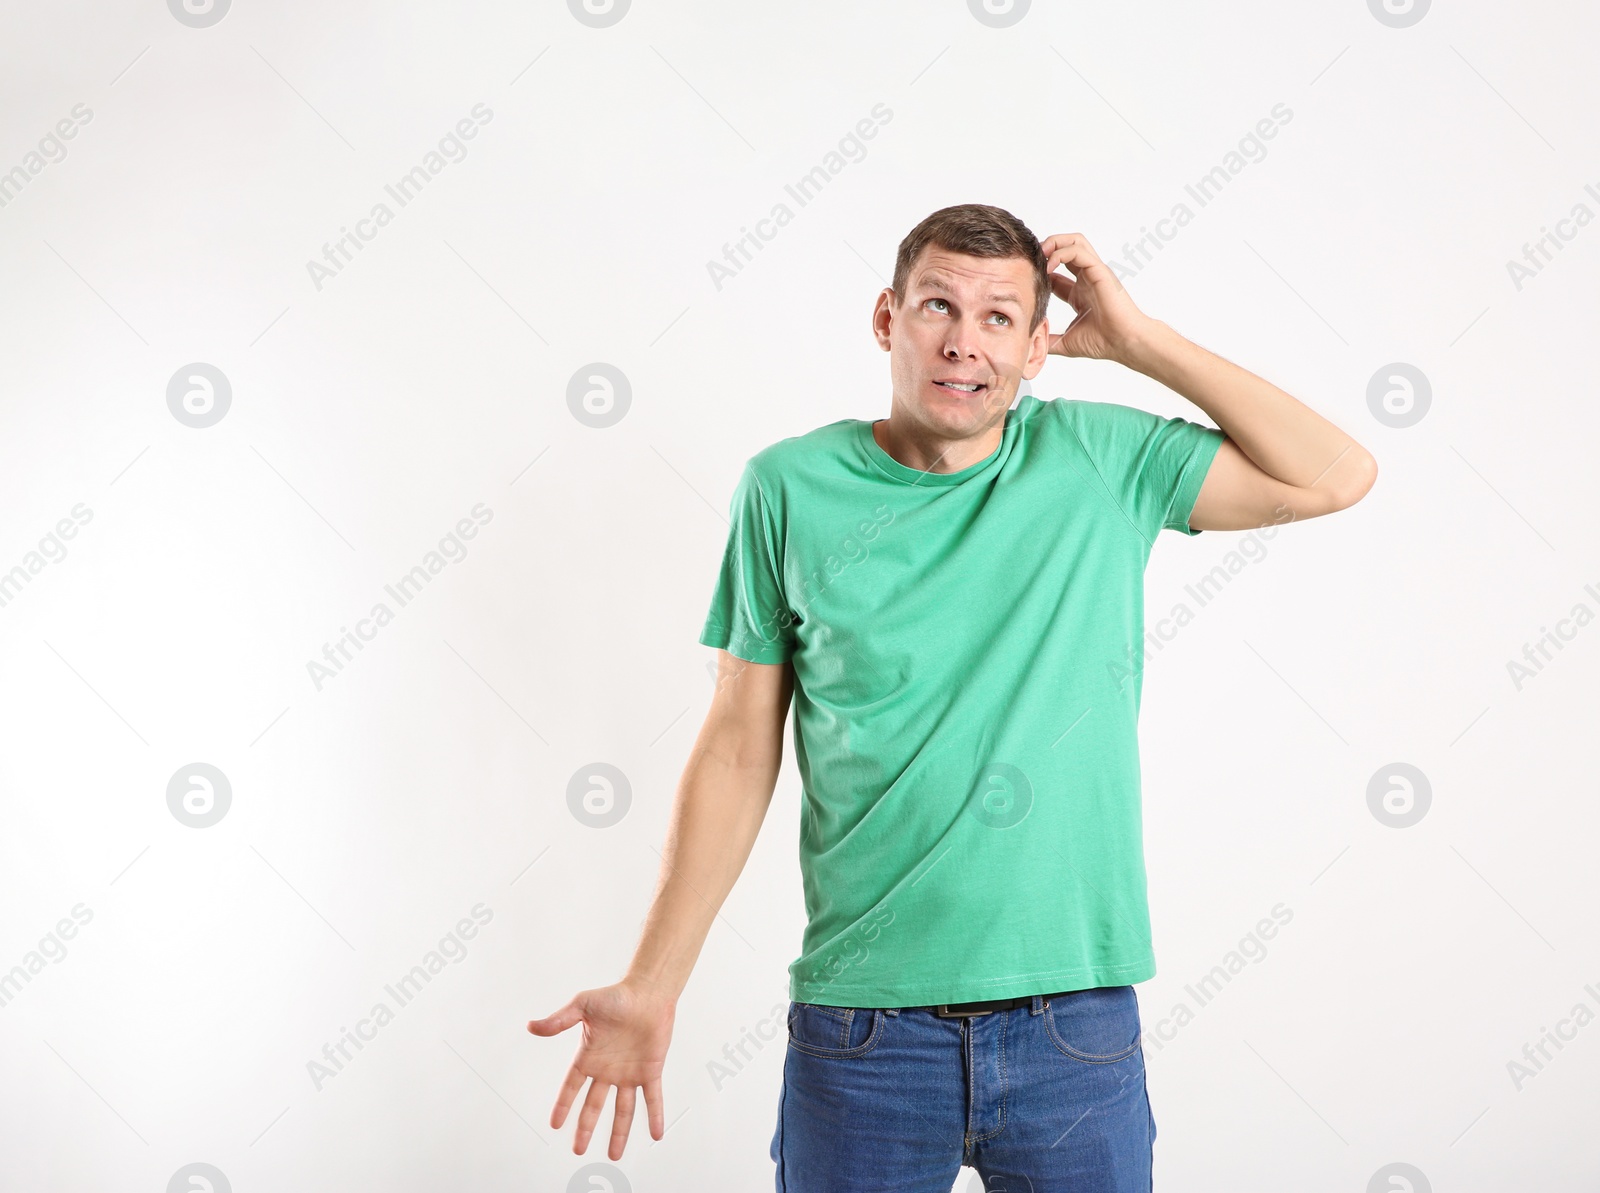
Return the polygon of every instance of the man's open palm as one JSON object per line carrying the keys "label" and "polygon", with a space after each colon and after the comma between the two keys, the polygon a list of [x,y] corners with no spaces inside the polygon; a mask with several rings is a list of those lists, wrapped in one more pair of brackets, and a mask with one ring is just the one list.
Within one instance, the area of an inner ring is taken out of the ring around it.
{"label": "man's open palm", "polygon": [[591,1081],[577,1124],[572,1150],[584,1154],[611,1088],[617,1088],[608,1158],[614,1161],[622,1156],[632,1123],[637,1088],[644,1087],[650,1135],[658,1141],[665,1135],[661,1077],[671,1037],[674,1012],[672,1004],[655,999],[621,983],[581,992],[554,1014],[528,1023],[527,1030],[536,1035],[553,1036],[581,1022],[582,1039],[552,1111],[551,1126],[559,1130],[586,1078]]}

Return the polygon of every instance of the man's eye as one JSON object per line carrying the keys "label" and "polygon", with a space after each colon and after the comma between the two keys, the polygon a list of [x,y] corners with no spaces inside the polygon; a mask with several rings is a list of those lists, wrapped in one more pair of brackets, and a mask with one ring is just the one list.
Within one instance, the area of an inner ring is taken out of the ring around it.
{"label": "man's eye", "polygon": [[1010,323],[1009,317],[1002,313],[997,312],[992,316],[1003,320],[1008,324]]}
{"label": "man's eye", "polygon": [[947,300],[940,298],[932,298],[927,301],[930,303],[947,303]]}

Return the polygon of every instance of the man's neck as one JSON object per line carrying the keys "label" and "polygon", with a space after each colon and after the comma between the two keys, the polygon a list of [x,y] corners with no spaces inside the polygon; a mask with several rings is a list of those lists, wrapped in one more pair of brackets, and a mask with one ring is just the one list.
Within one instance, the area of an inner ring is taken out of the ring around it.
{"label": "man's neck", "polygon": [[893,417],[873,422],[871,430],[875,441],[892,458],[906,467],[934,473],[956,472],[983,461],[996,451],[1003,437],[1005,417],[1003,411],[996,423],[971,438],[955,439],[907,434]]}

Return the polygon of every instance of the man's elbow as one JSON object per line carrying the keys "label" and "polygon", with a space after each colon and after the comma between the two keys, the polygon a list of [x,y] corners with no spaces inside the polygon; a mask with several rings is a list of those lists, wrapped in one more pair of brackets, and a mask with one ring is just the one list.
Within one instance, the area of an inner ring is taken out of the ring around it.
{"label": "man's elbow", "polygon": [[1339,480],[1327,489],[1329,507],[1325,512],[1336,512],[1351,507],[1361,500],[1372,488],[1377,478],[1378,470],[1375,458],[1363,448],[1353,444],[1355,450],[1341,463]]}

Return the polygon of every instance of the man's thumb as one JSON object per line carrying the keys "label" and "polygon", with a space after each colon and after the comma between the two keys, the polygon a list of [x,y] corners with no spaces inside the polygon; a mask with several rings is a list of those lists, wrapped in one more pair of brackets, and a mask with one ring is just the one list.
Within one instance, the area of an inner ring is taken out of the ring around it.
{"label": "man's thumb", "polygon": [[569,1028],[583,1019],[583,1014],[574,1000],[545,1018],[529,1021],[527,1027],[528,1031],[536,1035],[547,1036],[557,1034]]}

